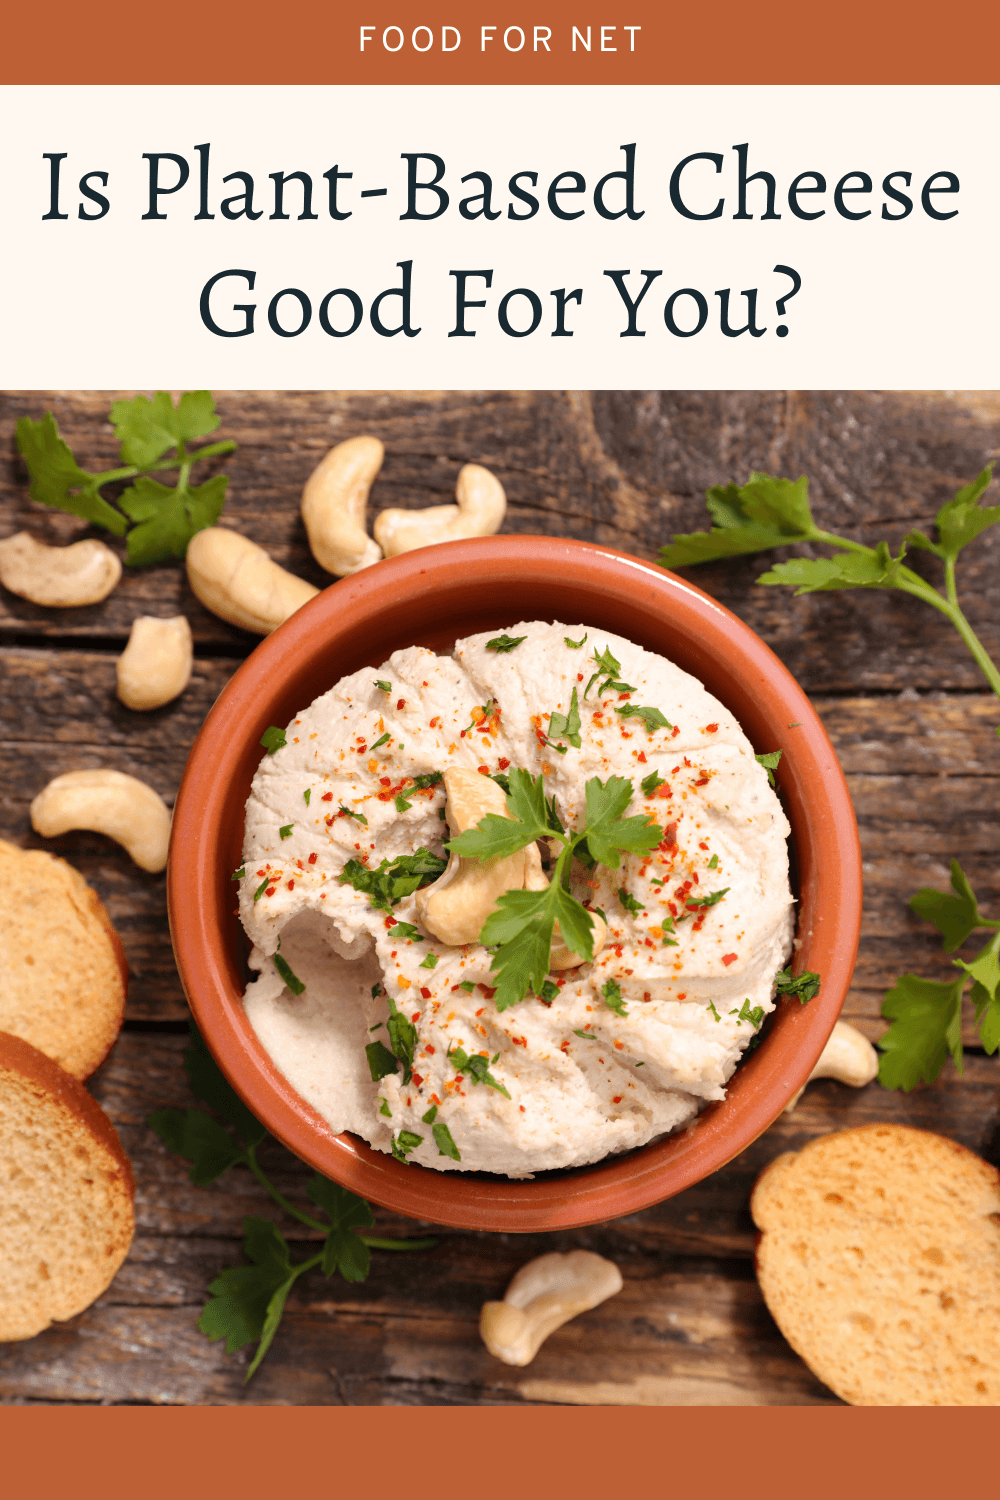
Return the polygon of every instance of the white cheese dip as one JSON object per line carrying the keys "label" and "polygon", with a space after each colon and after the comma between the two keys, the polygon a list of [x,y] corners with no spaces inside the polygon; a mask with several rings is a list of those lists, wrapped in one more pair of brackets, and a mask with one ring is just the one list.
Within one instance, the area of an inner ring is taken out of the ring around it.
{"label": "white cheese dip", "polygon": [[[336,1132],[349,1130],[424,1167],[526,1176],[541,1170],[582,1165],[643,1144],[690,1121],[704,1102],[725,1098],[725,1085],[773,1000],[773,978],[791,953],[792,901],[788,883],[787,820],[739,723],[699,682],[664,658],[592,626],[534,622],[507,626],[506,636],[525,638],[509,652],[486,649],[494,633],[459,640],[449,658],[415,646],[345,678],[291,721],[284,746],[262,758],[247,805],[240,912],[260,977],[245,992],[248,1019],[279,1069]],[[547,1002],[533,996],[499,1014],[492,998],[491,953],[478,943],[449,948],[418,924],[413,894],[385,912],[339,876],[352,858],[369,868],[425,848],[445,858],[444,785],[419,783],[455,765],[492,774],[518,767],[541,776],[566,826],[584,827],[587,778],[627,777],[635,790],[625,815],[647,814],[663,831],[652,853],[622,855],[619,869],[573,863],[572,893],[607,917],[608,943],[592,962],[549,976],[559,993]],[[410,1081],[402,1068],[373,1082],[365,1045],[390,1046],[388,996],[416,1030]],[[580,746],[559,754],[546,739],[551,714],[568,715],[577,688]],[[628,694],[591,685],[596,655],[610,649]],[[455,1066],[454,1051],[483,1057],[495,1088]],[[648,730],[643,718],[616,713],[627,705],[656,707],[669,725]],[[619,985],[623,1002],[611,1009],[600,992],[610,979]],[[292,994],[278,969],[290,970],[303,991]],[[725,890],[711,905],[691,904]]]}

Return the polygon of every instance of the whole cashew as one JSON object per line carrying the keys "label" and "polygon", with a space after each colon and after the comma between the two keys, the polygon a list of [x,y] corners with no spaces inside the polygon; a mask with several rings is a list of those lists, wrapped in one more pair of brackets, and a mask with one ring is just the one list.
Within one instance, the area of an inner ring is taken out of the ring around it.
{"label": "whole cashew", "polygon": [[191,629],[185,615],[166,619],[140,615],[133,622],[127,647],[117,661],[117,693],[121,702],[133,710],[149,710],[159,707],[175,698],[186,688],[192,672],[193,652]]}
{"label": "whole cashew", "polygon": [[156,874],[166,866],[171,813],[154,789],[134,777],[111,770],[98,769],[69,772],[55,778],[35,797],[30,808],[32,827],[42,837],[53,837],[74,829],[88,830],[104,834],[121,844],[140,868]]}
{"label": "whole cashew", "polygon": [[366,507],[370,488],[382,465],[384,445],[374,436],[357,436],[331,448],[306,482],[301,500],[301,512],[314,558],[325,570],[339,576],[350,575],[378,561],[382,555],[381,549],[369,538],[365,529]]}
{"label": "whole cashew", "polygon": [[[462,857],[452,852],[445,870],[438,880],[417,892],[416,907],[419,918],[432,935],[448,945],[457,946],[475,942],[498,897],[506,890],[521,890],[524,879],[525,853],[521,850],[509,856],[484,860]],[[447,821],[452,834],[456,835],[474,826],[489,813],[507,817],[506,797],[501,787],[489,777],[473,770],[453,766],[444,772]]]}
{"label": "whole cashew", "polygon": [[209,527],[197,532],[188,545],[186,560],[188,580],[195,595],[207,608],[229,623],[262,635],[271,633],[300,607],[319,592],[314,586],[288,572],[272,560],[264,550],[240,534],[227,528]]}
{"label": "whole cashew", "polygon": [[[806,1083],[819,1078],[831,1078],[854,1087],[863,1087],[874,1079],[878,1070],[878,1053],[862,1033],[845,1021],[838,1020]],[[785,1112],[793,1111],[807,1085],[803,1085],[786,1107]]]}
{"label": "whole cashew", "polygon": [[0,542],[0,581],[10,591],[37,604],[50,607],[67,608],[96,603],[108,596],[121,578],[122,567],[118,556],[101,541],[94,539],[83,540],[65,547],[50,547],[22,531]]}
{"label": "whole cashew", "polygon": [[500,530],[506,511],[506,499],[502,485],[488,469],[468,463],[460,471],[456,487],[457,505],[436,506],[421,510],[385,509],[374,520],[374,533],[386,556],[392,556],[437,542],[492,535]]}
{"label": "whole cashew", "polygon": [[549,1253],[532,1260],[518,1271],[508,1287],[502,1302],[486,1302],[481,1311],[480,1334],[490,1353],[509,1365],[524,1366],[530,1363],[547,1337],[571,1318],[596,1306],[622,1289],[623,1280],[617,1266],[591,1251],[577,1250],[567,1253]]}
{"label": "whole cashew", "polygon": [[[554,928],[549,967],[553,971],[561,971],[579,966],[587,960],[566,945],[562,940],[561,930],[557,921]],[[526,848],[524,889],[538,891],[546,889],[549,884],[548,878],[542,868],[540,854],[536,844]],[[598,913],[591,911],[592,927],[593,954],[595,958],[606,944],[608,931],[606,923]]]}

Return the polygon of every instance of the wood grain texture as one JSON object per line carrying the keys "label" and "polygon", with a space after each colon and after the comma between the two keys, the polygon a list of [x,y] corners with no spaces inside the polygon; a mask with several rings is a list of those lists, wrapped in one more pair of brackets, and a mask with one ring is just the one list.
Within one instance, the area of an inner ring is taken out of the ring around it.
{"label": "wood grain texture", "polygon": [[[820,1133],[873,1120],[893,1120],[947,1133],[996,1163],[1000,1158],[999,1063],[972,1049],[961,1081],[950,1064],[938,1084],[907,1096],[820,1082],[739,1159],[678,1198],[626,1219],[561,1236],[487,1236],[440,1230],[438,1248],[406,1258],[377,1253],[369,1281],[352,1286],[311,1274],[299,1283],[274,1346],[251,1387],[241,1385],[248,1358],[208,1343],[194,1326],[208,1281],[222,1266],[239,1264],[242,1217],[272,1210],[250,1175],[237,1168],[211,1188],[196,1188],[144,1123],[154,1107],[192,1104],[181,1062],[185,1008],[167,936],[163,877],[140,872],[111,841],[83,832],[44,842],[30,831],[29,801],[55,773],[102,765],[143,777],[171,803],[194,735],[220,689],[256,641],[200,609],[176,564],[127,574],[106,603],[88,610],[43,611],[0,589],[0,837],[62,853],[98,890],[124,940],[133,974],[126,1032],[92,1084],[136,1166],[138,1237],[109,1293],[79,1318],[24,1344],[0,1346],[0,1402],[96,1402],[322,1404],[833,1404],[774,1328],[753,1279],[749,1188],[763,1164]],[[297,508],[303,482],[330,443],[362,431],[377,432],[388,450],[371,509],[446,501],[462,462],[484,462],[501,476],[511,502],[505,529],[593,539],[650,558],[671,533],[705,527],[704,489],[763,468],[793,477],[808,472],[820,524],[867,541],[929,527],[937,507],[1000,450],[1000,397],[995,393],[435,393],[223,392],[221,436],[238,440],[225,522],[262,543],[277,560],[322,587],[329,581],[310,558]],[[944,979],[952,970],[934,934],[908,911],[905,899],[923,884],[947,888],[949,859],[959,857],[983,903],[1000,912],[1000,714],[951,628],[933,612],[896,595],[849,594],[802,597],[753,584],[763,565],[753,558],[692,571],[692,578],[757,629],[810,692],[844,766],[859,820],[866,876],[862,947],[844,1014],[875,1038],[884,989],[904,970]],[[553,1336],[527,1370],[511,1370],[490,1358],[477,1337],[478,1310],[532,1254],[581,1246],[609,1256],[623,1269],[625,1291]],[[115,393],[12,393],[0,398],[0,537],[24,527],[53,542],[96,532],[32,502],[12,438],[16,417],[51,410],[84,466],[111,467],[118,454],[105,417]],[[114,665],[136,613],[189,615],[197,647],[193,683],[178,701],[150,714],[133,714],[116,701]],[[990,650],[1000,655],[998,541],[988,534],[968,549],[959,568],[963,603]],[[307,1170],[277,1146],[269,1160],[281,1191],[303,1202]],[[382,1233],[413,1234],[420,1226],[379,1212]],[[291,1239],[305,1231],[281,1220]]]}

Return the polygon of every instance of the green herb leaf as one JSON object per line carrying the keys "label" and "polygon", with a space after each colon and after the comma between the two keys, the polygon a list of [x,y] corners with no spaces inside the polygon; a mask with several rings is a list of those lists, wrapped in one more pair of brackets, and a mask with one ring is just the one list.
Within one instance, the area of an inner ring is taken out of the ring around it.
{"label": "green herb leaf", "polygon": [[650,797],[659,787],[667,784],[665,778],[661,778],[655,770],[642,780],[641,784],[641,788],[645,796]]}
{"label": "green herb leaf", "polygon": [[385,1098],[380,1099],[379,1115],[390,1118],[392,1117],[392,1113]]}
{"label": "green herb leaf", "polygon": [[623,887],[619,887],[617,893],[619,901],[624,910],[632,914],[636,914],[646,910],[646,907],[642,904],[630,893]]}
{"label": "green herb leaf", "polygon": [[571,702],[568,714],[564,715],[557,712],[551,713],[548,733],[550,739],[566,739],[573,748],[580,748],[581,744],[580,732],[581,722],[578,705],[577,690],[575,686],[572,691]]}
{"label": "green herb leaf", "polygon": [[717,1010],[713,1002],[710,999],[709,1004],[709,1008],[717,1024],[721,1022],[721,1016]]}
{"label": "green herb leaf", "polygon": [[592,1042],[600,1040],[597,1036],[585,1030],[575,1028],[573,1034],[589,1042]]}
{"label": "green herb leaf", "polygon": [[514,638],[504,634],[489,640],[486,644],[487,651],[503,654],[511,652],[527,638],[526,636]]}
{"label": "green herb leaf", "polygon": [[275,968],[292,994],[297,995],[302,994],[307,986],[295,975],[287,961],[281,954],[277,952],[273,959]]}
{"label": "green herb leaf", "polygon": [[165,1108],[147,1116],[147,1123],[168,1148],[191,1162],[190,1180],[197,1185],[208,1185],[234,1164],[245,1160],[245,1152],[221,1124],[203,1111],[194,1109],[184,1111],[174,1108]]}
{"label": "green herb leaf", "polygon": [[585,701],[588,696],[590,689],[594,682],[601,678],[617,678],[621,671],[621,665],[611,652],[609,647],[606,647],[603,652],[596,652],[591,659],[597,668],[589,680],[583,694]]}
{"label": "green herb leaf", "polygon": [[797,998],[804,1006],[820,992],[821,982],[820,975],[811,971],[805,971],[793,978],[790,968],[785,968],[775,976],[774,983],[777,994]]}
{"label": "green herb leaf", "polygon": [[625,1018],[629,1014],[624,1005],[620,985],[613,979],[609,979],[601,989],[601,994],[607,1007],[620,1017]]}
{"label": "green herb leaf", "polygon": [[114,403],[109,416],[120,444],[122,461],[142,468],[150,468],[169,449],[214,432],[220,424],[211,393],[207,391],[184,392],[175,407],[168,393],[161,391],[156,393],[152,401],[141,395]]}
{"label": "green herb leaf", "polygon": [[719,867],[718,854],[713,854],[710,860],[709,860],[707,868],[713,870]]}
{"label": "green herb leaf", "polygon": [[793,542],[812,539],[816,531],[808,503],[808,481],[804,476],[794,482],[754,473],[745,486],[728,485],[707,491],[707,505],[715,525],[713,531],[673,536],[673,544],[660,549],[661,566],[672,568],[757,552]]}
{"label": "green herb leaf", "polygon": [[124,535],[127,528],[126,519],[99,495],[99,486],[104,477],[89,474],[78,466],[68,446],[59,434],[55,418],[47,412],[39,422],[23,416],[16,424],[17,445],[26,463],[31,480],[29,494],[33,500],[69,513],[101,526],[118,536]]}
{"label": "green herb leaf", "polygon": [[1000,523],[1000,506],[982,508],[978,502],[992,480],[993,466],[992,461],[980,473],[975,480],[958,491],[954,498],[941,507],[936,517],[939,542],[935,550],[942,558],[954,561],[962,548],[985,530]]}
{"label": "green herb leaf", "polygon": [[401,921],[397,921],[391,930],[391,934],[394,940],[398,938],[409,942],[426,942],[426,937],[420,933],[415,925]]}
{"label": "green herb leaf", "polygon": [[311,797],[311,788],[307,788],[303,793],[304,800],[307,807],[310,805]]}
{"label": "green herb leaf", "polygon": [[407,799],[405,795],[401,794],[394,797],[394,803],[397,811],[402,813],[408,810],[412,807],[412,803]]}
{"label": "green herb leaf", "polygon": [[366,1045],[365,1049],[372,1081],[376,1082],[384,1077],[398,1072],[398,1060],[380,1039]]}
{"label": "green herb leaf", "polygon": [[128,534],[126,563],[132,566],[143,566],[185,555],[188,544],[195,533],[216,523],[225,504],[228,476],[214,475],[200,485],[194,486],[181,479],[175,487],[165,486],[147,475],[141,475],[119,498],[120,506],[135,524]]}
{"label": "green herb leaf", "polygon": [[253,900],[255,904],[260,900],[268,886],[271,884],[271,876],[267,876],[261,883],[259,887],[255,891]]}
{"label": "green herb leaf", "polygon": [[459,1046],[455,1046],[447,1053],[447,1059],[458,1072],[469,1077],[474,1085],[483,1084],[495,1090],[509,1099],[510,1095],[504,1085],[494,1078],[490,1072],[490,1059],[480,1054],[469,1055]]}
{"label": "green herb leaf", "polygon": [[243,879],[246,874],[245,863],[231,875],[230,880],[233,882],[237,882]]}
{"label": "green herb leaf", "polygon": [[433,1123],[436,1118],[438,1111],[437,1105],[433,1105],[421,1116],[422,1122],[429,1125]]}
{"label": "green herb leaf", "polygon": [[360,825],[367,827],[369,822],[365,816],[352,810],[344,804],[340,804],[338,810],[342,815],[355,821]]}
{"label": "green herb leaf", "polygon": [[391,1140],[392,1155],[399,1160],[405,1162],[407,1155],[423,1142],[423,1137],[409,1131],[404,1130]]}
{"label": "green herb leaf", "polygon": [[723,888],[714,892],[698,897],[689,897],[685,902],[685,907],[689,909],[694,908],[708,908],[718,904],[731,888]]}
{"label": "green herb leaf", "polygon": [[373,750],[388,742],[390,738],[390,734],[385,732],[373,743],[370,749]]}
{"label": "green herb leaf", "polygon": [[958,949],[982,922],[975,895],[957,860],[951,861],[951,883],[954,894],[941,893],[932,888],[923,888],[910,899],[909,906],[919,917],[934,924],[942,935],[944,950],[949,953]]}
{"label": "green herb leaf", "polygon": [[798,594],[858,587],[865,588],[890,588],[899,586],[906,578],[920,580],[902,565],[907,546],[904,540],[898,556],[892,557],[887,543],[881,541],[874,550],[865,553],[849,552],[822,559],[795,559],[775,564],[771,570],[755,580],[760,584],[794,586]]}
{"label": "green herb leaf", "polygon": [[550,1004],[559,997],[559,988],[553,981],[546,980],[542,985],[538,991],[538,996],[542,1001]]}
{"label": "green herb leaf", "polygon": [[439,960],[439,955],[433,952],[429,952],[421,963],[419,967],[431,970],[435,968]]}
{"label": "green herb leaf", "polygon": [[391,1047],[395,1056],[403,1065],[403,1086],[409,1084],[412,1077],[412,1065],[417,1038],[416,1030],[412,1022],[398,1010],[391,996],[386,995],[390,1011],[390,1016],[387,1027]]}
{"label": "green herb leaf", "polygon": [[370,1252],[363,1240],[353,1233],[354,1229],[371,1227],[375,1221],[367,1202],[340,1186],[315,1173],[307,1188],[310,1199],[328,1215],[332,1226],[323,1247],[322,1274],[328,1278],[338,1269],[346,1282],[359,1282],[365,1280],[370,1270]]}
{"label": "green herb leaf", "polygon": [[894,1023],[875,1044],[884,1054],[880,1060],[878,1078],[883,1087],[910,1091],[922,1080],[929,1083],[936,1080],[950,1052],[960,1073],[962,1069],[961,1000],[965,984],[965,975],[947,983],[925,980],[914,974],[902,974],[884,998],[881,1015]]}
{"label": "green herb leaf", "polygon": [[223,1271],[209,1284],[210,1299],[198,1320],[198,1329],[212,1341],[225,1338],[228,1354],[256,1340],[262,1341],[245,1380],[250,1379],[273,1339],[287,1295],[294,1281],[287,1242],[272,1221],[249,1215],[243,1221],[244,1251],[251,1264]]}
{"label": "green herb leaf", "polygon": [[236,1129],[248,1147],[255,1147],[267,1138],[268,1132],[238,1096],[213,1058],[192,1019],[189,1023],[190,1045],[184,1052],[184,1066],[192,1091]]}
{"label": "green herb leaf", "polygon": [[385,693],[390,693],[392,690],[392,686],[390,682],[383,680],[375,680],[374,685],[381,691]]}
{"label": "green herb leaf", "polygon": [[674,727],[665,717],[658,708],[654,707],[627,704],[621,707],[616,706],[614,712],[624,718],[641,717],[648,733],[652,735],[658,727],[670,729]]}
{"label": "green herb leaf", "polygon": [[754,759],[766,769],[770,786],[774,788],[776,784],[774,775],[774,771],[780,762],[783,752],[779,750],[755,755]]}
{"label": "green herb leaf", "polygon": [[647,853],[658,846],[663,831],[655,824],[651,824],[644,813],[626,819],[621,816],[634,794],[631,780],[613,775],[603,785],[597,777],[588,780],[585,786],[586,810],[586,841],[590,854],[595,861],[616,869],[620,866],[619,853]]}
{"label": "green herb leaf", "polygon": [[434,881],[445,871],[447,861],[434,854],[430,849],[423,848],[410,855],[397,856],[393,861],[383,860],[375,871],[354,859],[347,861],[337,883],[348,884],[369,897],[371,905],[377,909],[389,911],[403,899],[421,887]]}
{"label": "green herb leaf", "polygon": [[[496,773],[491,773],[490,779],[500,786],[507,796],[510,794],[510,781],[509,776],[505,773],[498,772]],[[444,809],[440,809],[440,814],[443,821],[444,817]]]}
{"label": "green herb leaf", "polygon": [[588,638],[588,634],[585,632],[585,636],[578,641],[573,641],[568,637],[564,637],[564,642],[567,647],[574,650],[579,649],[582,647]]}
{"label": "green herb leaf", "polygon": [[457,1161],[461,1161],[461,1154],[451,1135],[449,1128],[445,1122],[438,1122],[432,1125],[432,1134],[440,1154]]}
{"label": "green herb leaf", "polygon": [[278,726],[269,726],[265,731],[259,742],[270,756],[278,750],[286,746],[286,731]]}
{"label": "green herb leaf", "polygon": [[764,1014],[763,1008],[759,1006],[751,1008],[749,998],[746,998],[738,1013],[734,1010],[729,1013],[736,1014],[738,1024],[747,1021],[756,1029],[760,1027]]}
{"label": "green herb leaf", "polygon": [[279,828],[279,836],[282,841],[290,837],[294,828],[294,823],[290,823]]}
{"label": "green herb leaf", "polygon": [[414,790],[426,789],[439,784],[443,781],[443,775],[439,770],[434,772],[421,774],[416,777],[413,782]]}

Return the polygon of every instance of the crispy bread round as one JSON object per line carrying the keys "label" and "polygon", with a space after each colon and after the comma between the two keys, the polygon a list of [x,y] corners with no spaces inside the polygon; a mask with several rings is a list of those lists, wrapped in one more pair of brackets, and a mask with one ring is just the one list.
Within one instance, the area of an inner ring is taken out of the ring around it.
{"label": "crispy bread round", "polygon": [[4,876],[0,889],[0,1028],[36,1046],[78,1079],[88,1078],[105,1058],[122,1025],[128,976],[123,948],[96,893],[68,863],[44,851],[26,851],[0,840]]}
{"label": "crispy bread round", "polygon": [[757,1180],[749,1206],[758,1229],[757,1274],[765,1300],[785,1338],[825,1385],[853,1405],[1000,1405],[1000,1173],[969,1150],[942,1136],[904,1126],[879,1124],[833,1133],[776,1158]]}
{"label": "crispy bread round", "polygon": [[0,1033],[0,1282],[0,1342],[25,1339],[84,1310],[108,1286],[128,1252],[134,1228],[132,1170],[110,1121],[82,1084],[22,1038]]}

